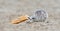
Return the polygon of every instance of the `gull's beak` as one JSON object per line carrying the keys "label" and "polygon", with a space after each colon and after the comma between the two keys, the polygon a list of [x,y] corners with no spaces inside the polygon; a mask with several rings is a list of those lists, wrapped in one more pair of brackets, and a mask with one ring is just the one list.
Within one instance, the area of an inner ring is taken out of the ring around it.
{"label": "gull's beak", "polygon": [[25,21],[29,19],[28,17],[30,16],[26,15],[23,15],[25,16],[21,16],[16,19],[11,21],[12,24],[18,24]]}

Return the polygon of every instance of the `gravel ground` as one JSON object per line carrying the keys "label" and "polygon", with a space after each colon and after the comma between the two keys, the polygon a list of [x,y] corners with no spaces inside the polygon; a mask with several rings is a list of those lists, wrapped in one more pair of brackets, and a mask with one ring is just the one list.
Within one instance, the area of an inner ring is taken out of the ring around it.
{"label": "gravel ground", "polygon": [[[0,31],[60,31],[60,0],[0,0]],[[25,22],[18,24],[11,24],[10,22],[11,20],[16,18],[22,15],[27,14],[31,16],[33,14],[33,10],[34,11],[37,9],[43,9],[47,11],[49,16],[47,20],[45,20],[49,22],[45,23],[47,22],[37,22],[30,24],[26,24]]]}

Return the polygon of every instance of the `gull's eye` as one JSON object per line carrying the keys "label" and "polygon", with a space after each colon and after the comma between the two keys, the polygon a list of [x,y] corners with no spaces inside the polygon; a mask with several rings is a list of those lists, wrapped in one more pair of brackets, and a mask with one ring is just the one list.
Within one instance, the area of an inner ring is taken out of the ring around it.
{"label": "gull's eye", "polygon": [[34,18],[33,18],[31,19],[36,19]]}

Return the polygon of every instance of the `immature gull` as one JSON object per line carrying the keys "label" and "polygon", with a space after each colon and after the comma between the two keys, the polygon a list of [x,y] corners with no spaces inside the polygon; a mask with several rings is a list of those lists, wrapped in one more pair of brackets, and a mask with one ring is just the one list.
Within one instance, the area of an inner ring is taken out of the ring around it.
{"label": "immature gull", "polygon": [[29,17],[31,19],[27,21],[27,23],[32,22],[45,22],[45,21],[48,17],[48,13],[46,11],[42,10],[39,10],[35,11],[33,15]]}

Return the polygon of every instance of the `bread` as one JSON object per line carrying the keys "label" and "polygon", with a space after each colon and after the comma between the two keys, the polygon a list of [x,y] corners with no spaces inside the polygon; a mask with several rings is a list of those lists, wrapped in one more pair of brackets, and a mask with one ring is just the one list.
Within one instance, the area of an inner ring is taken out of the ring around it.
{"label": "bread", "polygon": [[16,19],[11,21],[12,24],[18,24],[27,20],[28,20],[28,16],[26,15],[22,16],[21,16]]}

